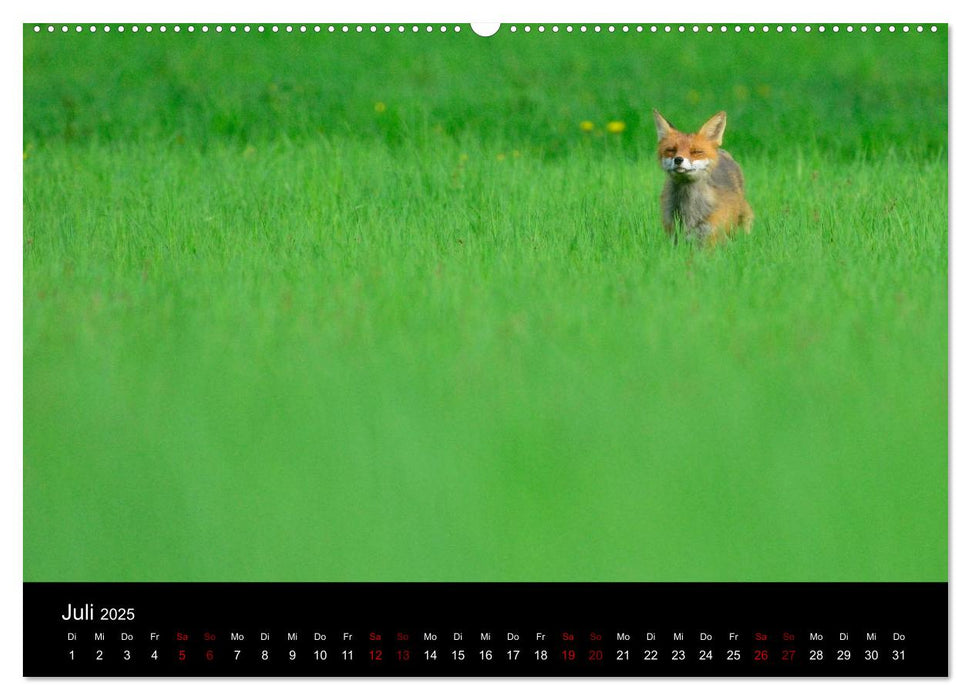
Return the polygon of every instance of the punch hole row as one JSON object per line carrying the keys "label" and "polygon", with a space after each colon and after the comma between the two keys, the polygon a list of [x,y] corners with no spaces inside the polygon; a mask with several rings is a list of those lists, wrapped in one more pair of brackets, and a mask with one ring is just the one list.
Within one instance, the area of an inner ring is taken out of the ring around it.
{"label": "punch hole row", "polygon": [[[908,34],[911,30],[921,33],[925,31],[925,26],[918,25],[800,25],[703,25],[564,25],[538,26],[524,25],[520,28],[516,25],[508,26],[508,32],[515,33],[521,31],[527,33],[534,31],[542,33],[548,30],[557,33],[563,32],[570,33],[631,33],[752,33],[782,33],[815,32],[824,33],[828,31],[835,33],[843,31],[850,33],[857,31],[864,33],[871,31],[879,33],[885,30],[891,33],[900,31]],[[929,31],[938,32],[937,26],[931,25]]]}
{"label": "punch hole row", "polygon": [[[292,34],[321,33],[340,34],[363,33],[437,33],[462,32],[460,25],[373,25],[215,25],[211,27],[207,25],[157,25],[33,25],[33,32],[64,33],[100,32],[136,33],[140,32],[209,33],[283,33]],[[914,31],[922,34],[926,28],[922,25],[842,25],[777,25],[549,25],[510,25],[507,32],[570,33],[709,33],[810,33],[871,32],[907,33]],[[929,32],[938,32],[937,25],[930,25]]]}
{"label": "punch hole row", "polygon": [[49,34],[58,31],[65,33],[71,32],[80,33],[87,31],[91,33],[101,32],[134,33],[141,31],[148,33],[158,32],[189,33],[280,33],[293,34],[322,33],[421,33],[433,33],[462,32],[460,25],[276,25],[157,25],[33,25],[33,32],[38,33],[46,30]]}

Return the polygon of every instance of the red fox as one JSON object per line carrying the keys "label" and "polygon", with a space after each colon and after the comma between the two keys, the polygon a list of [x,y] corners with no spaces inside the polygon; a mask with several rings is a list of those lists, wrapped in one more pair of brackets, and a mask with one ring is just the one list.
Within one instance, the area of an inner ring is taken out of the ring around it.
{"label": "red fox", "polygon": [[714,115],[695,133],[684,133],[675,129],[658,111],[653,110],[658,138],[658,157],[661,166],[668,176],[661,195],[662,218],[664,229],[677,241],[679,231],[689,240],[695,239],[714,244],[740,228],[749,231],[754,217],[753,211],[745,198],[743,176],[739,166],[726,151],[720,148],[726,125],[727,115],[723,110]]}

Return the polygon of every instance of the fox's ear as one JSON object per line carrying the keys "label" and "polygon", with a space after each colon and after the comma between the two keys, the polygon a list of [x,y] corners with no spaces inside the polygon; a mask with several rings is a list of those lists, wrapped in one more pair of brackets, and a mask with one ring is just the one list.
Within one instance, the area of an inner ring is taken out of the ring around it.
{"label": "fox's ear", "polygon": [[708,120],[699,130],[700,135],[712,141],[717,145],[721,145],[727,122],[727,115],[725,111],[720,111]]}
{"label": "fox's ear", "polygon": [[654,108],[653,114],[657,131],[658,141],[662,140],[675,128]]}

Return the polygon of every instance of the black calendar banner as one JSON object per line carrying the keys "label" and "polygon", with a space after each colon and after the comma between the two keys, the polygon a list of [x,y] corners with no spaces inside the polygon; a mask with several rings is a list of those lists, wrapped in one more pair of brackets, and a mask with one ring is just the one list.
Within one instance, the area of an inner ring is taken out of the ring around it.
{"label": "black calendar banner", "polygon": [[24,583],[25,676],[497,676],[774,677],[839,676],[948,676],[948,587],[946,583]]}

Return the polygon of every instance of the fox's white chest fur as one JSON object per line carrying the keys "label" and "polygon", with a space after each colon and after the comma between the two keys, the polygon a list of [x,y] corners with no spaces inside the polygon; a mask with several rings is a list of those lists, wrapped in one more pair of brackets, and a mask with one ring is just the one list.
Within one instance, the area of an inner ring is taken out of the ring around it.
{"label": "fox's white chest fur", "polygon": [[666,192],[662,199],[664,204],[663,219],[665,225],[683,229],[687,237],[703,236],[710,231],[708,220],[714,210],[716,202],[714,190],[705,182],[686,182],[682,183],[668,180],[665,185]]}

